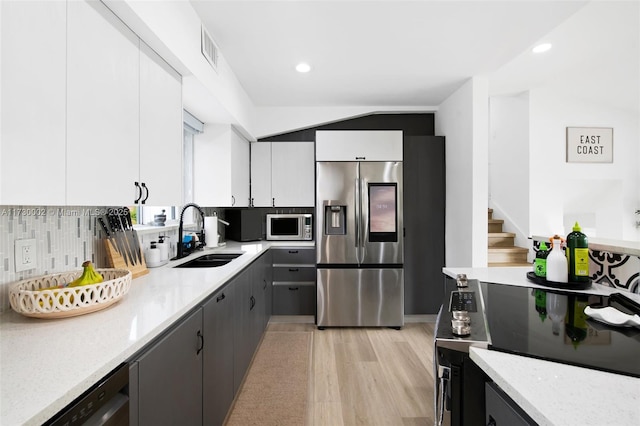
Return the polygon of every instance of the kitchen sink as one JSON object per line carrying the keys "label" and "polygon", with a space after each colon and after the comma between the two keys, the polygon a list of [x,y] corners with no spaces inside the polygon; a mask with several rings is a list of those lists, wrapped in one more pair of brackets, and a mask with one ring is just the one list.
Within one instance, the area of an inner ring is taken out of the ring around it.
{"label": "kitchen sink", "polygon": [[236,258],[242,255],[244,253],[208,253],[210,254],[205,254],[182,264],[174,266],[177,268],[202,268],[219,267],[225,265],[229,263]]}

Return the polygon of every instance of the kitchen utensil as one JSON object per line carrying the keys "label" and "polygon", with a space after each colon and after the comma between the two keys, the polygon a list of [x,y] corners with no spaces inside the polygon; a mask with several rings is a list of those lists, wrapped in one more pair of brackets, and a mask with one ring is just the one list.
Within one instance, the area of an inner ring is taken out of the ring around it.
{"label": "kitchen utensil", "polygon": [[125,250],[127,251],[127,255],[130,263],[130,265],[135,265],[137,261],[135,254],[131,246],[131,242],[125,225],[126,221],[123,218],[123,214],[118,212],[117,216],[118,224],[122,233],[124,244]]}
{"label": "kitchen utensil", "polygon": [[136,263],[142,263],[142,257],[141,250],[138,239],[133,228],[130,214],[129,209],[125,207],[124,210],[124,223],[126,228],[125,232],[128,238],[129,244],[130,249],[133,254],[135,258]]}
{"label": "kitchen utensil", "polygon": [[636,327],[640,328],[640,316],[636,315],[630,315],[620,311],[615,308],[610,306],[599,308],[594,308],[587,306],[583,312],[588,316],[596,320],[612,326],[627,327]]}
{"label": "kitchen utensil", "polygon": [[116,249],[119,255],[122,256],[126,263],[127,255],[122,236],[119,230],[119,224],[116,216],[112,213],[108,213],[106,216],[113,239],[115,243]]}

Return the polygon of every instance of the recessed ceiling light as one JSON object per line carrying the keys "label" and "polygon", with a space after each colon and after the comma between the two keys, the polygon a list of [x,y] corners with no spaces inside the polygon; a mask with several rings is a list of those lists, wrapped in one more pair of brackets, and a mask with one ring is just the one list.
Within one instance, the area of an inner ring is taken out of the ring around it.
{"label": "recessed ceiling light", "polygon": [[549,50],[552,46],[550,43],[543,43],[534,47],[532,50],[535,53],[541,53]]}
{"label": "recessed ceiling light", "polygon": [[310,71],[311,67],[306,63],[300,63],[296,66],[296,70],[301,73],[305,73]]}

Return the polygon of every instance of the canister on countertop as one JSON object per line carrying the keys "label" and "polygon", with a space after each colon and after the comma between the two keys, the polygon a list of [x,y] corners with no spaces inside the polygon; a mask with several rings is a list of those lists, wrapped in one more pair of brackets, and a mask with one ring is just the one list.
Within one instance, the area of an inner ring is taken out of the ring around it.
{"label": "canister on countertop", "polygon": [[150,243],[150,247],[145,250],[145,261],[147,267],[156,267],[162,265],[161,254],[160,248],[159,250],[155,241]]}

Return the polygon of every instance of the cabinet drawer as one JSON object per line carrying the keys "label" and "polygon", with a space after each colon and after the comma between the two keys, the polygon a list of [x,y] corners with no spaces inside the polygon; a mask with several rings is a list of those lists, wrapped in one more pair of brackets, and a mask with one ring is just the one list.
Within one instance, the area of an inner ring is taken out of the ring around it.
{"label": "cabinet drawer", "polygon": [[299,264],[314,265],[316,264],[315,257],[315,247],[301,247],[299,248],[285,248],[273,249],[273,261],[274,265],[285,264]]}
{"label": "cabinet drawer", "polygon": [[300,282],[315,283],[316,279],[316,267],[310,267],[300,266],[294,265],[288,266],[277,266],[273,268],[273,282]]}
{"label": "cabinet drawer", "polygon": [[316,289],[315,285],[305,285],[292,284],[288,285],[273,285],[273,315],[315,315],[316,307]]}

